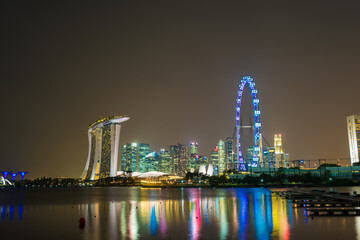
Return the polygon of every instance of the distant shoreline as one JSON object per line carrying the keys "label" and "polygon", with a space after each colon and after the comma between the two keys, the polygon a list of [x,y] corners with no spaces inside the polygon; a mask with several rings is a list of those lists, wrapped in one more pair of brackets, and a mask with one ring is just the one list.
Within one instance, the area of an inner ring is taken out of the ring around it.
{"label": "distant shoreline", "polygon": [[151,185],[117,185],[104,185],[82,186],[61,186],[57,187],[43,186],[34,187],[36,186],[1,186],[0,189],[52,189],[75,188],[82,188],[105,187],[129,187],[152,188],[165,188],[163,189],[172,188],[214,188],[212,189],[221,188],[303,188],[326,187],[355,187],[360,185],[354,184],[333,185],[323,184],[271,184],[253,185],[249,184],[243,185],[229,185],[223,184],[211,186],[209,185],[169,185],[165,186]]}

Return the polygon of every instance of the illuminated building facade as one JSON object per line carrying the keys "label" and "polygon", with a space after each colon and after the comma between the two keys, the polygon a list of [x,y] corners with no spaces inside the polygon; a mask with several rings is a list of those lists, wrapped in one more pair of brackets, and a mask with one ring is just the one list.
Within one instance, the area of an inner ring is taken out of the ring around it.
{"label": "illuminated building facade", "polygon": [[154,151],[154,152],[149,153],[144,159],[144,167],[141,168],[144,169],[144,172],[159,171],[159,154]]}
{"label": "illuminated building facade", "polygon": [[198,143],[193,141],[193,142],[190,143],[190,154],[196,154],[194,155],[198,154]]}
{"label": "illuminated building facade", "polygon": [[145,157],[150,154],[150,145],[147,143],[138,143],[137,146],[137,152],[136,156],[137,162],[137,171],[140,172],[146,172],[145,168],[146,164]]}
{"label": "illuminated building facade", "polygon": [[130,119],[128,117],[115,116],[101,119],[90,125],[88,129],[89,149],[87,161],[83,172],[81,178],[85,180],[93,180],[110,177],[115,177],[117,173],[118,156],[119,152],[119,147],[120,133],[121,123]]}
{"label": "illuminated building facade", "polygon": [[174,169],[173,174],[180,176],[185,176],[186,173],[188,169],[187,170],[188,160],[188,148],[186,145],[178,143],[177,145],[170,145],[170,154],[171,162],[173,163]]}
{"label": "illuminated building facade", "polygon": [[360,148],[360,116],[356,115],[351,115],[346,117],[349,146],[351,164],[358,162],[359,162]]}
{"label": "illuminated building facade", "polygon": [[196,170],[197,166],[196,159],[196,155],[192,154],[191,153],[189,158],[188,165],[188,171],[193,172]]}
{"label": "illuminated building facade", "polygon": [[218,146],[215,146],[215,147],[211,155],[211,164],[213,168],[213,173],[214,175],[218,175],[219,173],[218,169],[219,163],[218,150]]}
{"label": "illuminated building facade", "polygon": [[264,151],[264,160],[265,166],[263,167],[267,167],[274,168],[276,167],[276,161],[275,148],[273,147],[268,147],[267,150]]}
{"label": "illuminated building facade", "polygon": [[251,166],[251,163],[253,158],[254,152],[254,148],[252,147],[250,147],[246,149],[246,164],[247,162],[248,166]]}
{"label": "illuminated building facade", "polygon": [[289,153],[284,153],[284,155],[285,167],[288,168],[290,167],[290,157]]}
{"label": "illuminated building facade", "polygon": [[234,159],[233,144],[233,139],[229,137],[225,139],[225,155],[226,169],[234,169],[234,165],[233,163]]}
{"label": "illuminated building facade", "polygon": [[269,167],[269,161],[270,163],[269,158],[269,152],[268,150],[264,150],[263,153],[263,165],[262,163],[261,167]]}
{"label": "illuminated building facade", "polygon": [[226,161],[225,146],[225,142],[222,140],[221,139],[218,143],[218,170],[219,174],[223,173],[226,169]]}
{"label": "illuminated building facade", "polygon": [[146,172],[146,167],[147,169],[145,158],[150,152],[150,148],[149,144],[145,143],[139,143],[131,142],[133,143],[128,143],[124,145],[123,145],[122,149],[121,160],[121,170],[129,172],[129,171],[134,172]]}
{"label": "illuminated building facade", "polygon": [[177,145],[170,145],[169,149],[170,155],[171,166],[171,170],[170,172],[171,174],[175,174],[175,172],[179,170],[179,150]]}
{"label": "illuminated building facade", "polygon": [[196,142],[191,142],[190,145],[190,154],[188,164],[188,171],[193,172],[198,168],[198,162],[197,164],[198,156],[198,143]]}
{"label": "illuminated building facade", "polygon": [[259,154],[259,166],[264,166],[263,150],[262,138],[262,134],[260,134],[259,149],[260,149]]}
{"label": "illuminated building facade", "polygon": [[198,147],[198,143],[193,141],[193,142],[190,143],[190,154],[188,164],[188,169],[190,172],[194,172],[196,170],[197,166]]}
{"label": "illuminated building facade", "polygon": [[180,176],[185,176],[185,175],[187,171],[188,153],[188,148],[187,146],[182,144],[178,144],[179,149],[179,153],[180,167],[179,172],[175,173]]}
{"label": "illuminated building facade", "polygon": [[199,165],[208,165],[209,164],[208,159],[206,156],[203,156],[199,155],[199,159],[198,162],[199,160]]}
{"label": "illuminated building facade", "polygon": [[164,149],[160,149],[159,156],[159,171],[161,172],[170,173],[172,168],[171,163],[170,153]]}
{"label": "illuminated building facade", "polygon": [[276,155],[276,167],[280,168],[281,167],[286,167],[285,159],[284,155],[282,139],[282,135],[280,134],[275,134],[274,137],[275,157]]}
{"label": "illuminated building facade", "polygon": [[197,155],[195,156],[196,160],[196,164],[197,168],[195,169],[200,169],[198,168],[202,165],[208,165],[208,160],[206,156]]}
{"label": "illuminated building facade", "polygon": [[121,170],[123,171],[130,172],[128,171],[135,172],[139,171],[138,169],[137,150],[137,143],[128,143],[122,146],[121,161]]}

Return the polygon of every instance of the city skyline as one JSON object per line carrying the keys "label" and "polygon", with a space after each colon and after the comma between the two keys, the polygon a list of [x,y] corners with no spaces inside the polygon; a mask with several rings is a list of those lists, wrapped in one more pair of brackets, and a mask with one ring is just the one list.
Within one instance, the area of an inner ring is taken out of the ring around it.
{"label": "city skyline", "polygon": [[3,12],[0,26],[4,36],[0,41],[2,70],[0,74],[3,92],[0,96],[3,112],[0,122],[5,127],[0,142],[3,151],[0,166],[4,171],[20,169],[29,172],[29,178],[44,176],[79,176],[84,166],[88,151],[85,126],[97,119],[119,113],[130,116],[130,120],[122,130],[121,145],[127,142],[147,142],[156,150],[173,143],[199,142],[199,154],[208,155],[219,140],[231,136],[235,127],[236,92],[242,76],[251,75],[256,80],[261,112],[262,133],[270,140],[275,133],[282,133],[286,149],[292,159],[350,158],[345,116],[360,113],[356,97],[360,86],[358,62],[360,33],[360,21],[358,11],[359,3],[354,0],[342,5],[328,0],[326,4],[307,1],[292,3],[243,3],[211,1],[203,2],[184,1],[180,4],[163,1],[139,4],[125,1],[108,3],[100,6],[89,3],[72,3],[72,7],[64,3],[1,2]]}

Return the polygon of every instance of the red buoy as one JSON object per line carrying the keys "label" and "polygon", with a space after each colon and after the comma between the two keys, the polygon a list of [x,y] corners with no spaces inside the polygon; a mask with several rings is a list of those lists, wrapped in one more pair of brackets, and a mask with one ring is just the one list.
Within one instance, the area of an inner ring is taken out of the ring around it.
{"label": "red buoy", "polygon": [[85,219],[84,218],[80,218],[79,221],[79,228],[82,229],[85,227]]}
{"label": "red buoy", "polygon": [[85,219],[84,218],[80,218],[79,221],[80,224],[85,224]]}

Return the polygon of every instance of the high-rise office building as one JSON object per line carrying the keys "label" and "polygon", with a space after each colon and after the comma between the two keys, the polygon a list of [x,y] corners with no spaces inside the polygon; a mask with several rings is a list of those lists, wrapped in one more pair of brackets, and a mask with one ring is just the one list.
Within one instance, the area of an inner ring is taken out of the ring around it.
{"label": "high-rise office building", "polygon": [[206,165],[210,164],[208,162],[208,158],[205,156],[200,155],[196,155],[196,160],[197,168],[198,168],[202,165]]}
{"label": "high-rise office building", "polygon": [[170,145],[170,157],[174,167],[174,174],[178,175],[179,176],[185,176],[185,175],[188,170],[187,166],[188,162],[188,148],[186,145],[178,143],[177,145]]}
{"label": "high-rise office building", "polygon": [[196,142],[191,142],[190,145],[190,154],[188,162],[188,171],[193,172],[199,168],[198,163],[198,157],[199,159],[198,150],[198,143]]}
{"label": "high-rise office building", "polygon": [[161,172],[170,173],[171,171],[171,165],[172,165],[170,156],[170,152],[165,150],[166,149],[160,149],[159,156],[159,171]]}
{"label": "high-rise office building", "polygon": [[138,143],[138,150],[137,154],[138,170],[140,172],[146,172],[144,166],[146,165],[145,158],[150,152],[150,145],[146,143]]}
{"label": "high-rise office building", "polygon": [[218,170],[219,174],[224,173],[222,172],[226,171],[226,159],[225,142],[222,140],[221,139],[218,143]]}
{"label": "high-rise office building", "polygon": [[188,162],[188,171],[193,172],[197,169],[196,156],[198,155],[190,154]]}
{"label": "high-rise office building", "polygon": [[233,143],[233,139],[229,137],[227,137],[225,143],[225,155],[226,169],[234,169],[234,167],[235,167],[233,163],[234,159]]}
{"label": "high-rise office building", "polygon": [[284,153],[284,157],[285,167],[288,168],[290,167],[290,157],[289,153]]}
{"label": "high-rise office building", "polygon": [[180,168],[179,176],[185,176],[187,172],[188,154],[188,148],[187,146],[182,144],[178,144],[179,148],[179,152]]}
{"label": "high-rise office building", "polygon": [[121,171],[141,172],[145,172],[146,164],[144,159],[150,152],[150,148],[149,144],[143,143],[138,143],[132,142],[134,143],[128,143],[124,145],[123,145],[122,149],[121,162]]}
{"label": "high-rise office building", "polygon": [[170,158],[171,164],[171,168],[170,172],[171,174],[175,174],[176,171],[179,171],[179,150],[177,145],[170,145],[169,148]]}
{"label": "high-rise office building", "polygon": [[218,150],[218,146],[215,146],[215,147],[211,155],[211,162],[213,169],[213,175],[219,175],[218,166],[219,168],[219,163]]}
{"label": "high-rise office building", "polygon": [[124,171],[129,171],[134,172],[138,171],[138,161],[137,156],[138,148],[137,143],[128,143],[122,146],[121,159],[121,170]]}
{"label": "high-rise office building", "polygon": [[144,168],[143,166],[144,172],[155,171],[159,171],[159,155],[156,151],[149,153],[144,159]]}
{"label": "high-rise office building", "polygon": [[263,164],[259,166],[264,167],[269,167],[269,152],[266,148],[266,150],[263,150]]}
{"label": "high-rise office building", "polygon": [[276,167],[280,168],[281,167],[286,167],[285,159],[284,154],[283,148],[282,135],[280,134],[275,134],[274,137],[275,157],[276,155]]}
{"label": "high-rise office building", "polygon": [[359,162],[360,148],[360,116],[356,115],[351,115],[346,117],[347,125],[348,138],[349,144],[350,156],[351,164],[353,164]]}
{"label": "high-rise office building", "polygon": [[87,161],[83,172],[80,178],[87,180],[95,180],[103,178],[111,177],[115,177],[117,173],[117,169],[119,149],[120,133],[121,123],[130,119],[128,117],[115,116],[101,119],[90,125],[88,129],[89,149]]}
{"label": "high-rise office building", "polygon": [[264,167],[268,167],[273,168],[277,167],[276,166],[275,162],[276,164],[275,148],[273,147],[268,147],[267,150],[263,150]]}
{"label": "high-rise office building", "polygon": [[251,165],[251,164],[253,160],[254,152],[254,148],[252,147],[250,147],[246,149],[246,162],[248,166]]}
{"label": "high-rise office building", "polygon": [[198,154],[198,143],[193,141],[193,142],[190,143],[190,154],[196,154],[194,155]]}
{"label": "high-rise office building", "polygon": [[262,134],[260,134],[259,147],[260,151],[259,152],[259,165],[257,166],[262,167],[266,166],[265,165],[264,163],[263,148]]}

